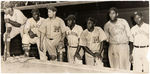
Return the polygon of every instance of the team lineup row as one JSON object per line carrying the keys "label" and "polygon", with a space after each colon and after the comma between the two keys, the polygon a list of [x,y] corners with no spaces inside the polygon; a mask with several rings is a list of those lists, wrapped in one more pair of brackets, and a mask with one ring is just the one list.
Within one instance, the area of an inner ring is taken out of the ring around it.
{"label": "team lineup row", "polygon": [[[47,8],[48,12],[48,18],[44,19],[45,18],[40,17],[40,13],[38,9],[32,9],[31,14],[32,12],[32,17],[27,19],[20,10],[13,8],[12,4],[6,3],[4,11],[5,13],[4,17],[6,26],[6,31],[4,34],[3,39],[5,43],[5,49],[7,49],[6,54],[7,52],[7,56],[10,56],[10,43],[11,39],[15,37],[16,35],[20,34],[22,39],[22,44],[23,49],[25,52],[25,57],[29,57],[29,52],[31,43],[32,44],[37,44],[40,60],[46,61],[47,59],[46,52],[48,51],[49,54],[51,59],[49,60],[56,61],[57,59],[57,52],[61,51],[64,47],[64,39],[66,36],[67,40],[67,46],[68,50],[67,52],[68,62],[74,64],[82,64],[82,61],[83,51],[85,51],[85,60],[87,65],[103,66],[102,57],[101,55],[103,50],[103,43],[104,41],[109,42],[109,44],[108,55],[111,68],[130,70],[131,63],[133,63],[133,70],[136,72],[148,72],[149,68],[148,63],[147,56],[149,44],[149,25],[144,22],[143,23],[143,18],[142,13],[136,11],[133,15],[136,25],[134,26],[130,29],[128,22],[124,19],[122,18],[118,18],[118,13],[119,15],[117,8],[113,7],[108,10],[108,14],[110,19],[104,26],[104,31],[99,27],[95,26],[97,23],[96,19],[92,17],[89,17],[87,21],[87,29],[83,30],[81,26],[76,24],[76,19],[75,15],[70,15],[65,19],[66,21],[66,26],[62,19],[56,16],[57,9],[56,8],[52,6],[48,6]],[[131,52],[129,51],[132,50]]]}

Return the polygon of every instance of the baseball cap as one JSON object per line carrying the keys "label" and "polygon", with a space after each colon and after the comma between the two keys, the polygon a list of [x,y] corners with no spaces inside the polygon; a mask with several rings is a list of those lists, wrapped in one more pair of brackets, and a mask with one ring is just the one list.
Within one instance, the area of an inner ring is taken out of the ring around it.
{"label": "baseball cap", "polygon": [[57,8],[53,6],[49,6],[46,8],[53,11],[57,11]]}
{"label": "baseball cap", "polygon": [[134,18],[136,15],[142,16],[142,13],[138,11],[135,11],[133,15]]}
{"label": "baseball cap", "polygon": [[39,13],[39,9],[35,8],[36,9],[32,9],[31,13]]}
{"label": "baseball cap", "polygon": [[70,15],[64,20],[76,20],[76,19],[75,15]]}
{"label": "baseball cap", "polygon": [[10,1],[6,1],[5,3],[4,1],[4,8],[12,8],[16,5],[14,3]]}

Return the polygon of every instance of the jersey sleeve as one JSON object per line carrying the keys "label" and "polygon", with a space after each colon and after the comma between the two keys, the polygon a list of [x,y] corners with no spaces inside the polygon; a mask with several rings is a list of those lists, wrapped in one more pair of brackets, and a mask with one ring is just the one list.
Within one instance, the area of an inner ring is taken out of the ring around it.
{"label": "jersey sleeve", "polygon": [[60,20],[61,30],[63,34],[66,30],[66,27],[64,22],[61,18]]}
{"label": "jersey sleeve", "polygon": [[134,42],[134,28],[135,27],[131,28],[131,32],[130,39],[129,41]]}
{"label": "jersey sleeve", "polygon": [[81,34],[83,31],[82,27],[79,27],[78,34],[78,38],[82,37],[81,36]]}
{"label": "jersey sleeve", "polygon": [[[5,14],[4,17],[4,19],[7,19],[11,17],[8,13],[8,15]],[[11,27],[13,26],[9,23],[5,23],[6,25],[6,27]]]}
{"label": "jersey sleeve", "polygon": [[29,22],[32,22],[28,19],[26,22],[25,26],[24,27],[24,31],[27,35],[29,33],[27,32],[31,29],[30,28],[31,23]]}
{"label": "jersey sleeve", "polygon": [[85,39],[86,35],[85,37],[85,32],[82,32],[81,35],[79,43],[79,45],[84,46],[86,46],[87,42],[86,37]]}
{"label": "jersey sleeve", "polygon": [[108,42],[109,40],[109,31],[108,24],[107,22],[104,26],[105,36],[106,34],[107,40]]}
{"label": "jersey sleeve", "polygon": [[27,19],[24,15],[20,10],[17,10],[16,13],[16,22],[20,23],[22,25],[26,23]]}
{"label": "jersey sleeve", "polygon": [[123,22],[125,26],[126,33],[130,41],[131,34],[131,31],[129,25],[127,21],[123,19]]}
{"label": "jersey sleeve", "polygon": [[46,34],[47,26],[46,25],[46,21],[44,19],[41,24],[41,25],[38,30],[39,30],[39,32]]}
{"label": "jersey sleeve", "polygon": [[100,32],[99,37],[100,41],[103,41],[107,39],[107,37],[104,31],[100,28],[99,29],[99,34]]}

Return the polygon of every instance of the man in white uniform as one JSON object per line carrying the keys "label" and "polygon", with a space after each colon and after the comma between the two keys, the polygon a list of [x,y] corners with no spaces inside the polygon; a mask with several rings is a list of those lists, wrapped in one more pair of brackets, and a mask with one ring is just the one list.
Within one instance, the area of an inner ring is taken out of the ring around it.
{"label": "man in white uniform", "polygon": [[[96,23],[95,19],[90,17],[89,18],[87,22],[87,29],[84,30],[81,35],[79,45],[86,51],[85,56],[87,66],[88,65],[103,66],[101,54],[103,49],[102,50],[103,46],[102,48],[103,44],[103,41],[107,39],[107,38],[103,30],[99,27],[95,27]],[[77,51],[76,55],[74,56],[76,56],[79,58],[81,57],[78,57],[79,56],[78,51]]]}
{"label": "man in white uniform", "polygon": [[50,58],[52,61],[56,61],[57,59],[56,60],[57,56],[57,50],[62,48],[63,46],[64,48],[64,43],[65,31],[66,27],[64,21],[60,18],[56,16],[57,9],[54,7],[51,6],[47,8],[48,10],[48,18],[46,19],[45,20],[41,25],[39,29],[40,33],[41,33],[40,38],[41,36],[41,42],[40,47],[42,52],[43,50],[43,53],[46,53],[47,50],[50,56]]}
{"label": "man in white uniform", "polygon": [[30,12],[32,12],[32,17],[27,20],[24,30],[25,34],[23,34],[22,42],[23,44],[23,48],[25,51],[25,55],[28,56],[29,56],[30,44],[37,44],[39,55],[41,60],[46,60],[47,58],[46,59],[46,54],[45,54],[42,52],[41,51],[39,47],[40,43],[40,32],[38,30],[41,25],[41,24],[44,20],[44,18],[40,17],[40,13],[38,9],[34,9]]}
{"label": "man in white uniform", "polygon": [[105,33],[107,36],[108,40],[107,40],[109,43],[108,55],[111,68],[123,69],[130,70],[130,64],[131,66],[129,59],[129,45],[128,45],[131,33],[130,34],[130,29],[129,25],[126,20],[121,18],[117,18],[118,16],[118,10],[115,8],[113,7],[109,9],[109,14],[110,20],[105,24],[104,29]]}
{"label": "man in white uniform", "polygon": [[131,53],[133,57],[133,71],[138,72],[149,72],[149,65],[148,58],[147,54],[148,56],[148,52],[149,48],[148,50],[149,44],[149,24],[143,22],[143,18],[142,13],[138,12],[135,12],[133,17],[136,24],[136,25],[131,28],[132,37],[131,42],[133,42],[133,47],[134,45],[133,52]]}
{"label": "man in white uniform", "polygon": [[[82,60],[74,59],[74,56],[76,51],[79,44],[80,36],[83,31],[82,27],[76,24],[76,17],[74,15],[70,15],[66,18],[67,22],[67,27],[68,25],[66,32],[67,37],[66,35],[68,42],[68,53],[67,51],[68,55],[68,59],[69,63],[75,64],[74,63],[82,64]],[[80,51],[81,55],[83,55],[83,51]]]}
{"label": "man in white uniform", "polygon": [[[9,53],[10,49],[9,48],[11,39],[15,37],[16,35],[21,34],[21,38],[23,34],[23,30],[24,24],[25,24],[27,19],[24,15],[20,10],[16,9],[13,8],[13,6],[15,5],[11,4],[11,2],[7,2],[6,1],[4,10],[5,14],[4,17],[6,25],[6,32],[4,33],[4,37],[3,37],[5,42],[7,42],[6,44],[8,45],[5,45],[5,48],[7,48],[7,55],[10,56],[10,51]],[[7,40],[5,41],[5,38],[7,34]]]}

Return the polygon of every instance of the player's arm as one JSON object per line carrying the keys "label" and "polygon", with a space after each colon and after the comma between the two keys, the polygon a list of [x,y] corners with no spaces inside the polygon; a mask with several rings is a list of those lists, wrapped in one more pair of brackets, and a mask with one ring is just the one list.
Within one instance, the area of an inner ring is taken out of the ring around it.
{"label": "player's arm", "polygon": [[84,51],[88,53],[94,57],[95,57],[95,54],[86,46],[80,46],[82,47]]}
{"label": "player's arm", "polygon": [[131,28],[131,33],[129,43],[130,51],[130,55],[132,55],[132,53],[134,45],[133,45],[135,33],[134,30],[134,28]]}
{"label": "player's arm", "polygon": [[38,30],[39,30],[40,34],[40,50],[43,51],[43,43],[45,35],[46,35],[47,29],[46,24],[45,26],[46,21],[42,22],[42,23]]}
{"label": "player's arm", "polygon": [[9,19],[5,19],[6,24],[7,23],[11,23],[10,24],[16,27],[20,27],[21,25],[21,24],[15,21]]}
{"label": "player's arm", "polygon": [[133,44],[134,38],[134,29],[132,27],[131,31],[130,40],[129,39],[129,44],[130,52],[129,50],[130,54],[129,52],[130,58],[129,59],[131,63],[133,60],[132,54],[134,46]]}
{"label": "player's arm", "polygon": [[125,20],[123,20],[125,27],[126,33],[128,37],[129,41],[130,40],[131,34],[130,28],[128,22]]}
{"label": "player's arm", "polygon": [[105,41],[109,42],[109,38],[110,34],[109,36],[109,30],[108,26],[109,26],[107,22],[104,26],[104,30],[106,37],[107,35],[107,40]]}
{"label": "player's arm", "polygon": [[105,40],[106,42],[107,38],[107,37],[104,31],[99,27],[99,36],[100,46],[99,53],[98,51],[97,57],[102,58],[102,56],[101,55],[104,49],[103,48],[103,44]]}

